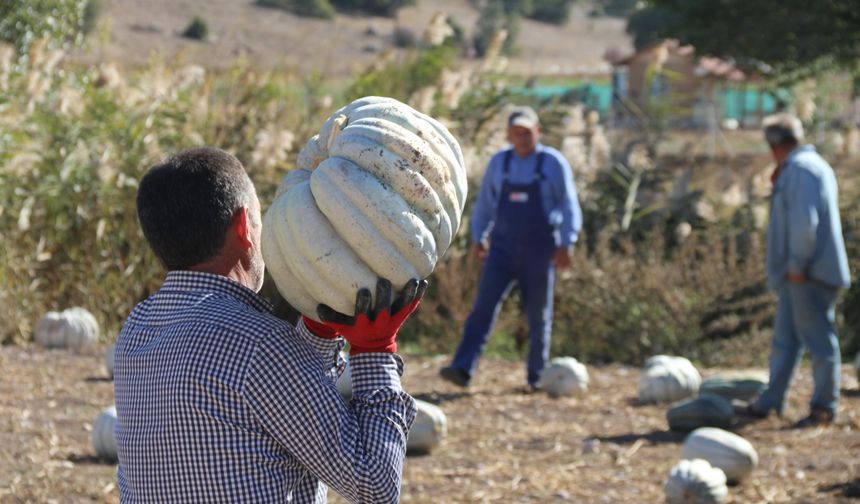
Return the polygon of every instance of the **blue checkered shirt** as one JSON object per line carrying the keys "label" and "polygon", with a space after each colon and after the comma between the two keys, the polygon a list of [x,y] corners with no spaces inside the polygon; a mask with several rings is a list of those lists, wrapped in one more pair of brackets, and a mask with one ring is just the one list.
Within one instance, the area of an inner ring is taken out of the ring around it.
{"label": "blue checkered shirt", "polygon": [[256,293],[223,276],[191,271],[169,272],[161,289],[136,307],[129,316],[117,341],[115,366],[116,432],[119,461],[118,478],[122,502],[325,502],[328,485],[351,502],[398,502],[407,434],[415,416],[415,401],[401,389],[402,360],[393,354],[360,354],[350,358],[353,398],[348,404],[340,398],[334,383],[344,364],[339,354],[344,344],[342,339],[330,340],[314,337],[300,322],[296,328],[271,315],[271,305]]}

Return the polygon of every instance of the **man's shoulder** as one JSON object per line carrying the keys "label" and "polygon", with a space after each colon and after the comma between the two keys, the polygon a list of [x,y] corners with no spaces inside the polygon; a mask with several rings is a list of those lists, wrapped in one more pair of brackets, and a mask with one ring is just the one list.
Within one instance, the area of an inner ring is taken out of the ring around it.
{"label": "man's shoulder", "polygon": [[126,325],[167,326],[182,324],[194,324],[202,326],[218,326],[223,332],[255,339],[265,335],[284,334],[292,329],[289,323],[269,313],[258,310],[226,292],[177,292],[166,290],[159,290],[145,300],[136,305],[126,320]]}
{"label": "man's shoulder", "polygon": [[541,144],[540,151],[542,153],[546,156],[546,160],[549,160],[551,164],[559,168],[564,169],[570,169],[569,163],[562,153],[553,147]]}

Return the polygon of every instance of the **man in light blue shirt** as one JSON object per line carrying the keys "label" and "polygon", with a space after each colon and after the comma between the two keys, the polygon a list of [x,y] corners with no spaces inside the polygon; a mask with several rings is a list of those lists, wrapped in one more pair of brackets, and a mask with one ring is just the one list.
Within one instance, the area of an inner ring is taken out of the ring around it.
{"label": "man in light blue shirt", "polygon": [[460,386],[467,387],[475,373],[479,357],[488,340],[503,301],[510,291],[515,281],[519,284],[529,325],[529,347],[527,376],[528,390],[537,389],[540,374],[549,355],[555,270],[570,267],[571,251],[582,225],[582,218],[571,170],[566,160],[557,150],[539,143],[540,129],[537,113],[529,107],[518,107],[509,115],[507,134],[512,146],[496,154],[489,163],[471,219],[471,233],[474,254],[480,259],[486,259],[475,304],[465,324],[462,340],[450,365],[439,371],[443,378]]}
{"label": "man in light blue shirt", "polygon": [[774,183],[767,236],[767,274],[769,287],[778,293],[778,302],[770,362],[770,377],[768,387],[746,410],[753,417],[765,417],[772,409],[782,415],[785,404],[785,396],[794,370],[805,346],[810,350],[814,387],[809,416],[797,423],[800,427],[830,423],[835,416],[839,397],[840,351],[835,325],[835,304],[839,289],[850,286],[850,276],[839,214],[837,182],[833,170],[811,145],[803,145],[803,128],[798,118],[783,114],[767,119],[764,132],[777,166],[772,179]]}

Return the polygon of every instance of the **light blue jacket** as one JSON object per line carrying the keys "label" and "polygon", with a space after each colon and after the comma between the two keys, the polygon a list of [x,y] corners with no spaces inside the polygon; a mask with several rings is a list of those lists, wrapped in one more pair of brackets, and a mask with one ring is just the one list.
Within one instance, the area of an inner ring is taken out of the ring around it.
{"label": "light blue jacket", "polygon": [[786,159],[773,189],[767,238],[767,272],[769,288],[776,290],[785,282],[787,273],[801,274],[833,287],[848,287],[851,283],[838,206],[838,188],[833,169],[816,151],[812,145],[804,145],[793,150]]}
{"label": "light blue jacket", "polygon": [[[519,184],[528,183],[534,180],[538,152],[545,152],[545,157],[542,169],[544,177],[540,185],[544,213],[547,217],[547,222],[553,227],[556,246],[568,248],[575,243],[582,226],[582,213],[578,200],[570,166],[562,154],[555,149],[538,143],[534,152],[522,159],[513,151],[511,155],[508,179],[510,183]],[[496,214],[503,176],[503,164],[505,153],[513,148],[508,148],[497,153],[491,158],[484,176],[478,197],[473,209],[470,225],[471,236],[474,243],[485,241],[492,229]]]}

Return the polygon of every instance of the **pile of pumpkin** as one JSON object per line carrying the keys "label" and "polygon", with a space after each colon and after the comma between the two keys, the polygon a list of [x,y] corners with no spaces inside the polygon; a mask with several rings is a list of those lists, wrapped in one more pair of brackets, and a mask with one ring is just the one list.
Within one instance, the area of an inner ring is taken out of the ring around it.
{"label": "pile of pumpkin", "polygon": [[682,357],[659,355],[647,360],[641,372],[638,390],[639,403],[672,403],[666,414],[670,429],[677,431],[692,431],[684,441],[681,460],[671,471],[665,486],[667,503],[722,503],[728,495],[727,484],[738,484],[749,475],[758,463],[758,455],[751,443],[742,437],[729,431],[733,414],[732,400],[749,401],[761,392],[767,384],[767,376],[760,373],[734,373],[714,376],[703,380],[690,361]]}

